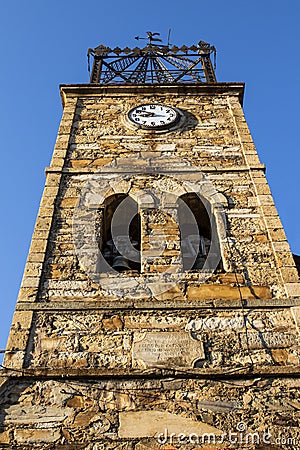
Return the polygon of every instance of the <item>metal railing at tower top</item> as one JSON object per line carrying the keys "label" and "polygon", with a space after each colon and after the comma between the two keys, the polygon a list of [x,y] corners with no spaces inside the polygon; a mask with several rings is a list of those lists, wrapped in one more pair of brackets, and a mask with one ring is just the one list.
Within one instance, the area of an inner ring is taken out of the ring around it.
{"label": "metal railing at tower top", "polygon": [[[196,45],[188,47],[184,45],[180,47],[168,44],[162,45],[153,43],[153,40],[159,40],[149,36],[149,41],[148,45],[142,48],[136,47],[131,49],[127,47],[122,49],[118,47],[112,48],[102,45],[88,51],[89,68],[90,66],[90,57],[93,56],[93,65],[90,78],[90,83],[95,84],[166,84],[189,83],[216,83],[216,78],[215,71],[216,49],[208,43],[201,41]],[[210,60],[213,54],[214,63]]]}

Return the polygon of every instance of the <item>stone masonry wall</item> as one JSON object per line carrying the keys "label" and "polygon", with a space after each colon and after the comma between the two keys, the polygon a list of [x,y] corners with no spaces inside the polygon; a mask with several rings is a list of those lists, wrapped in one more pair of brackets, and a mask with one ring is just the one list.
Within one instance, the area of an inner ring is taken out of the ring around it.
{"label": "stone masonry wall", "polygon": [[[0,448],[18,449],[152,450],[249,449],[299,449],[299,368],[300,286],[298,274],[264,174],[264,167],[259,160],[241,108],[242,84],[217,83],[203,86],[62,86],[64,111],[33,236],[1,374],[0,427]],[[141,270],[122,274],[102,272],[99,247],[102,239],[106,199],[115,194],[128,195],[137,202],[141,219]],[[212,217],[212,236],[218,236],[210,258],[221,259],[214,269],[182,271],[178,214],[179,198],[191,192],[201,196]],[[181,122],[170,131],[139,130],[129,123],[126,114],[135,105],[152,102],[166,104],[182,110]],[[239,441],[230,440],[230,432],[237,433]],[[216,440],[202,442],[203,433]],[[163,246],[159,255],[154,251],[162,242]]]}
{"label": "stone masonry wall", "polygon": [[[243,276],[242,285],[269,286],[263,294],[256,293],[258,297],[283,297],[297,294],[298,275],[266,181],[236,95],[177,95],[165,93],[158,95],[103,95],[91,97],[78,97],[65,159],[55,218],[51,233],[51,244],[48,248],[44,279],[43,299],[64,295],[64,289],[68,290],[69,295],[80,295],[88,290],[89,295],[105,295],[98,287],[87,287],[88,280],[76,265],[73,243],[72,222],[76,203],[90,177],[96,174],[109,185],[106,196],[120,191],[132,196],[139,190],[146,193],[152,189],[156,180],[164,176],[173,186],[167,186],[171,193],[178,191],[178,182],[182,184],[182,170],[190,170],[185,179],[199,181],[201,171],[218,192],[224,195],[223,207],[226,213],[228,239],[223,242],[223,263],[228,272],[234,270]],[[160,102],[180,108],[186,116],[182,126],[169,133],[159,133],[137,130],[126,122],[126,112],[135,105],[150,102]],[[123,174],[124,187],[114,181],[112,174]],[[152,171],[171,171],[170,175],[148,175]],[[72,280],[72,290],[66,287],[67,280]],[[148,206],[140,203],[142,214]],[[56,167],[56,153],[51,164]],[[159,216],[159,209],[151,213]],[[142,242],[148,238],[144,234]],[[130,175],[132,168],[136,173]],[[97,205],[101,209],[101,200]],[[164,222],[162,228],[167,229]]]}
{"label": "stone masonry wall", "polygon": [[[162,450],[229,449],[240,448],[270,450],[290,449],[296,450],[300,439],[298,422],[299,416],[299,379],[262,379],[216,380],[166,377],[161,379],[125,380],[24,380],[21,384],[12,379],[1,400],[2,422],[6,428],[0,434],[1,448],[26,449],[37,448],[41,449],[130,450]],[[167,428],[170,437],[165,438]],[[156,437],[152,436],[155,429]]]}
{"label": "stone masonry wall", "polygon": [[[300,364],[299,338],[294,319],[290,312],[283,309],[269,310],[250,309],[245,312],[241,310],[229,311],[221,309],[217,311],[203,309],[196,312],[182,311],[166,312],[162,315],[161,311],[109,312],[100,311],[57,313],[37,313],[34,320],[35,336],[30,349],[30,357],[26,364],[38,368],[59,368],[63,367],[100,368],[126,372],[132,369],[143,370],[150,367],[156,369],[165,365],[169,368],[205,368],[225,371],[247,367],[253,362],[257,366],[280,366],[296,366]],[[147,341],[163,339],[169,347],[183,339],[189,350],[189,356],[185,357],[175,350],[172,358],[161,344],[157,344],[158,348],[157,359],[144,353]]]}

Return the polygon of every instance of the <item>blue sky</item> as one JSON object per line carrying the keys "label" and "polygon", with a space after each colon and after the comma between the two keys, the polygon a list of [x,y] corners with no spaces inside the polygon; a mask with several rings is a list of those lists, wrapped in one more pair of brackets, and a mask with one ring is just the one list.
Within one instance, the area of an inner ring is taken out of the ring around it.
{"label": "blue sky", "polygon": [[44,183],[44,168],[49,164],[62,111],[58,87],[60,83],[88,83],[86,52],[89,47],[95,47],[101,43],[111,46],[137,46],[133,36],[144,35],[147,30],[161,32],[163,38],[167,37],[168,28],[172,29],[171,42],[177,45],[197,43],[201,39],[217,46],[217,77],[219,81],[246,81],[246,89],[244,105],[245,114],[262,162],[266,164],[269,183],[293,252],[300,255],[300,241],[298,233],[300,220],[298,179],[300,158],[299,129],[300,92],[298,86],[300,63],[299,49],[300,45],[300,2],[296,0],[279,1],[275,0],[218,0],[202,2],[198,0],[166,2],[162,0],[141,1],[94,1],[84,2],[77,0],[13,0],[1,4],[0,28],[1,68],[0,74],[1,88],[0,127],[1,131],[1,173],[2,211],[0,224],[1,250],[0,268],[1,286],[0,350],[5,347],[7,337]]}

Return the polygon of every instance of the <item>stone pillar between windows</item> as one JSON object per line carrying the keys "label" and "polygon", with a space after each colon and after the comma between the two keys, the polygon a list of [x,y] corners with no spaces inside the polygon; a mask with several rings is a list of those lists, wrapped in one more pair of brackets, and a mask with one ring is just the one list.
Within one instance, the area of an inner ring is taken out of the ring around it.
{"label": "stone pillar between windows", "polygon": [[162,210],[156,209],[145,209],[141,211],[142,234],[141,245],[141,249],[142,273],[155,274],[164,272],[171,273],[176,273],[180,271],[182,266],[180,244],[180,232],[178,222],[177,207],[169,207]]}

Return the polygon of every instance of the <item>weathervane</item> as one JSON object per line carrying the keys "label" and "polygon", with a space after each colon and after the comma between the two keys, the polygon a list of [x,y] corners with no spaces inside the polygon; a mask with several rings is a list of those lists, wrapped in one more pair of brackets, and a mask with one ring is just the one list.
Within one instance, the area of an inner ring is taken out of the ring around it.
{"label": "weathervane", "polygon": [[[153,44],[153,42],[163,42],[162,39],[155,37],[156,36],[160,36],[160,32],[156,32],[146,31],[147,37],[142,37],[136,36],[135,39],[138,40],[148,40],[148,44],[151,45],[158,46],[162,46],[164,45],[158,44]],[[168,41],[167,46],[171,45],[170,44],[170,37],[171,29],[169,29],[168,32]]]}
{"label": "weathervane", "polygon": [[[154,37],[155,36],[160,36],[160,33],[156,32],[153,33],[149,31],[146,32],[147,36],[148,37],[142,37],[136,36],[135,39],[138,40],[148,40],[148,42],[150,45],[154,42],[162,42],[162,39]],[[153,45],[158,45],[156,44],[155,44]]]}
{"label": "weathervane", "polygon": [[90,82],[96,84],[112,84],[116,83],[129,84],[172,84],[192,82],[193,83],[212,83],[216,82],[215,69],[215,64],[213,65],[211,59],[211,54],[216,55],[216,49],[207,42],[201,41],[196,45],[178,47],[174,45],[170,45],[170,30],[169,28],[167,45],[162,44],[160,33],[156,32],[146,31],[147,37],[136,36],[135,40],[148,40],[147,46],[143,48],[136,47],[132,48],[125,47],[124,49],[117,47],[113,49],[103,45],[88,50],[88,60],[91,55],[94,59]]}

